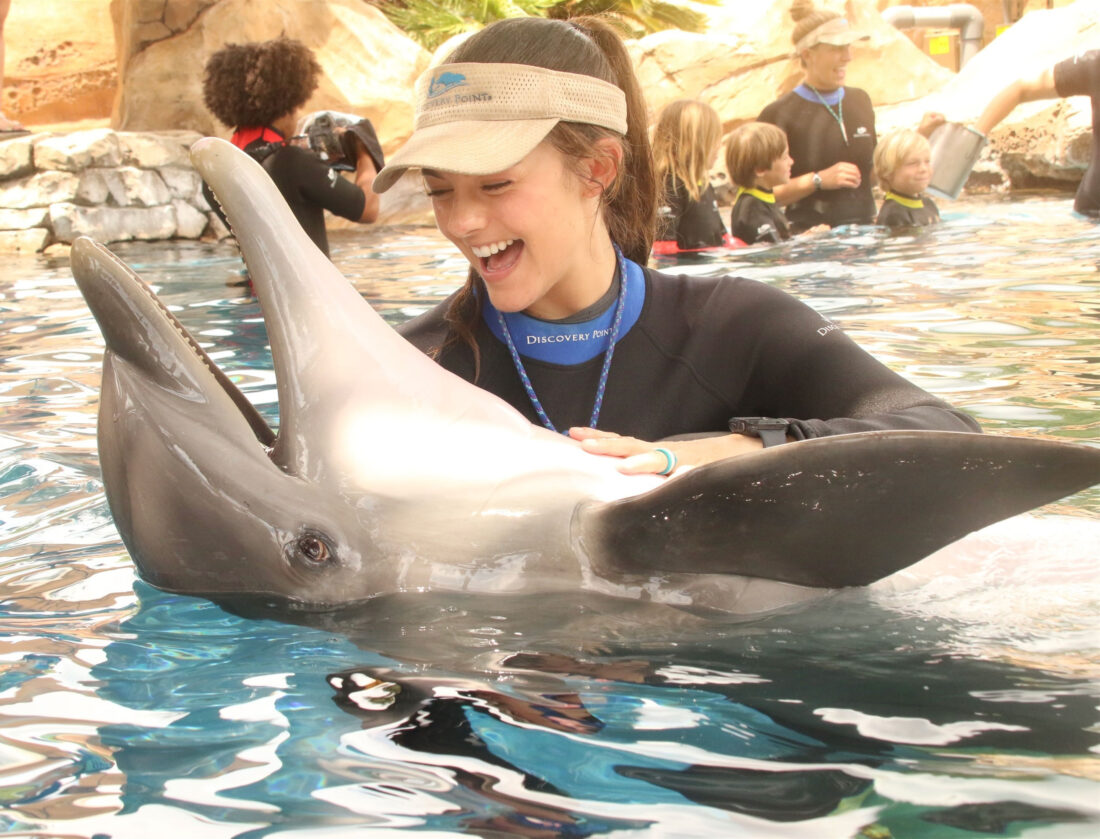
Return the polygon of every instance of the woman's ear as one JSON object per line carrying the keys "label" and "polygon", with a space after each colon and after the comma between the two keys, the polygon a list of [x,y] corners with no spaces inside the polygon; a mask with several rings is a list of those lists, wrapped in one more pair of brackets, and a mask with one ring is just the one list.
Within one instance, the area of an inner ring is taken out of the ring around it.
{"label": "woman's ear", "polygon": [[583,180],[583,194],[587,197],[597,196],[607,192],[615,182],[621,169],[623,158],[623,150],[621,145],[616,139],[605,137],[596,142],[593,156],[584,159],[583,164],[587,176]]}

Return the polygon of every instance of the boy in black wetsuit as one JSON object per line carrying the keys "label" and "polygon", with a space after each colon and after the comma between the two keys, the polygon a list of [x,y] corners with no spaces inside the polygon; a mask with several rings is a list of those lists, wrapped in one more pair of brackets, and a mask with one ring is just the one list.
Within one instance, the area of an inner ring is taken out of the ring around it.
{"label": "boy in black wetsuit", "polygon": [[739,188],[731,211],[730,228],[732,235],[746,244],[761,242],[779,242],[790,238],[790,231],[784,212],[777,204],[773,191],[774,187],[788,182],[793,161],[789,153],[787,139],[782,129],[768,123],[750,122],[739,127],[732,132],[727,142],[725,157],[727,169],[732,180]]}
{"label": "boy in black wetsuit", "polygon": [[940,216],[936,204],[924,193],[932,176],[930,143],[922,134],[909,129],[902,129],[890,133],[881,139],[874,152],[874,165],[876,174],[886,194],[875,224],[892,228],[924,226],[940,222]]}
{"label": "boy in black wetsuit", "polygon": [[[321,68],[311,50],[300,41],[279,38],[259,43],[230,44],[212,55],[205,66],[203,89],[205,106],[224,124],[235,129],[231,141],[261,163],[273,179],[294,214],[315,244],[328,256],[329,251],[324,216],[325,209],[352,222],[374,222],[378,216],[379,202],[370,185],[383,163],[380,146],[357,140],[354,182],[346,180],[311,151],[287,142],[294,134],[299,113],[318,85]],[[204,193],[213,209],[218,206],[204,184]],[[365,119],[361,129],[373,137],[373,129]]]}

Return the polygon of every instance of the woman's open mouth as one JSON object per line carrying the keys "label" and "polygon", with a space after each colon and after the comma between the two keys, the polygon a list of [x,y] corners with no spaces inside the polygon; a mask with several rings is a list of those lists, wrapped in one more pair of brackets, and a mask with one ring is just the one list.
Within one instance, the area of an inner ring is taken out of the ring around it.
{"label": "woman's open mouth", "polygon": [[515,265],[521,255],[524,245],[523,240],[509,239],[486,245],[470,247],[474,255],[478,258],[480,271],[482,275],[507,271]]}

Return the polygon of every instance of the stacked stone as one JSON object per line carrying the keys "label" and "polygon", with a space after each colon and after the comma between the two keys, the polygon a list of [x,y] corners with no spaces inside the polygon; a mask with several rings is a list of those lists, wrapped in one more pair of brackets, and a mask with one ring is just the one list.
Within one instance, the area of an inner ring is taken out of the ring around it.
{"label": "stacked stone", "polygon": [[201,192],[201,179],[190,163],[189,148],[201,135],[187,131],[140,133],[97,129],[62,135],[34,134],[0,142],[0,251],[39,251],[54,243],[69,243],[82,234],[104,243],[132,240],[196,239],[220,227]]}

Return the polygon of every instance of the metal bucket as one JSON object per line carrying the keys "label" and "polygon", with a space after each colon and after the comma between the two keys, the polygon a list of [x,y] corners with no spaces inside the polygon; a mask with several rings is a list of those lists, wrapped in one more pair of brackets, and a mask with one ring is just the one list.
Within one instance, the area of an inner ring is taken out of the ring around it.
{"label": "metal bucket", "polygon": [[932,178],[927,191],[937,197],[954,199],[958,197],[969,176],[972,169],[988,139],[983,133],[960,123],[948,122],[936,127],[930,138],[931,152]]}

